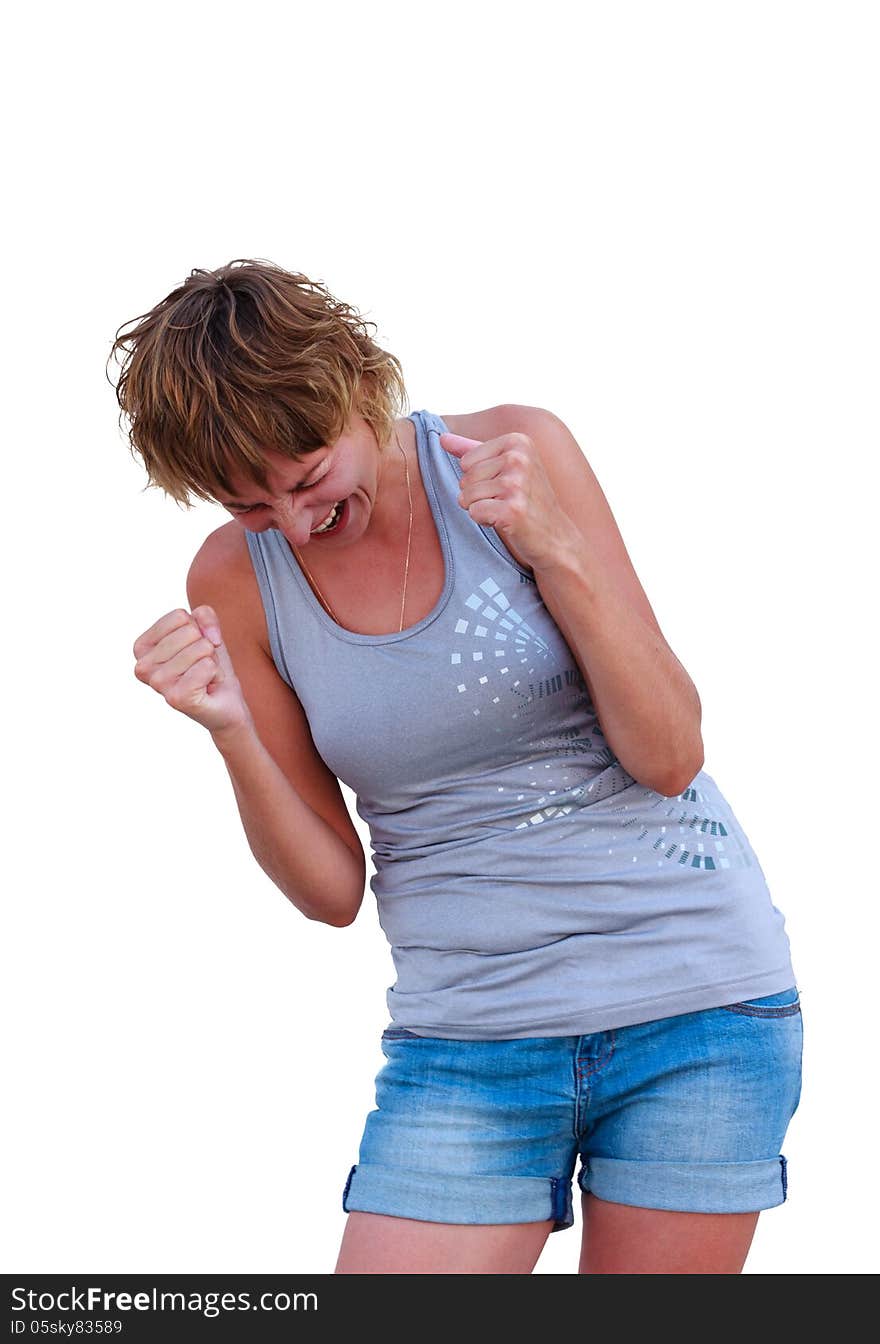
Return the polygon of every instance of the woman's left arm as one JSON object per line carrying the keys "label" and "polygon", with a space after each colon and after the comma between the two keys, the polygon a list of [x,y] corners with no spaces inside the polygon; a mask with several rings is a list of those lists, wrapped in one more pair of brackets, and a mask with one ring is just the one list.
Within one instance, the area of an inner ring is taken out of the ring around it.
{"label": "woman's left arm", "polygon": [[511,427],[486,443],[443,434],[440,444],[460,458],[462,473],[460,502],[480,524],[494,526],[516,559],[532,570],[542,597],[578,662],[606,739],[624,768],[637,781],[669,797],[682,793],[703,765],[702,706],[696,687],[664,638],[630,560],[608,502],[579,445],[559,417],[542,408],[512,405],[498,408],[495,424]]}

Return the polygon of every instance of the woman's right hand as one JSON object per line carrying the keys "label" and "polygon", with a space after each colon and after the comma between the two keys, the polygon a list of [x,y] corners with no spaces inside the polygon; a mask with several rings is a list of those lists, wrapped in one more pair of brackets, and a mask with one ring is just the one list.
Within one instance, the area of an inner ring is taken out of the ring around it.
{"label": "woman's right hand", "polygon": [[216,614],[210,606],[202,605],[190,612],[180,609],[168,612],[137,638],[134,644],[135,676],[163,696],[167,703],[214,733],[253,722],[221,634]]}

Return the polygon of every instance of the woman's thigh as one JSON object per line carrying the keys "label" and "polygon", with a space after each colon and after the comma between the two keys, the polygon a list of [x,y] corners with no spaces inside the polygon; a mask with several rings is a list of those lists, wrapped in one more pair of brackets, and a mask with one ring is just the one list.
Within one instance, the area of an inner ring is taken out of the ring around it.
{"label": "woman's thigh", "polygon": [[586,1041],[578,1061],[580,1086],[579,1143],[583,1166],[577,1177],[582,1190],[610,1203],[690,1214],[752,1213],[784,1203],[787,1191],[787,1164],[780,1148],[800,1098],[803,1027],[797,988],[730,1005],[641,1024],[603,1034],[595,1049]]}
{"label": "woman's thigh", "polygon": [[739,1274],[743,1268],[760,1215],[759,1211],[721,1214],[678,1212],[620,1204],[601,1199],[590,1193],[582,1193],[582,1240],[579,1274]]}
{"label": "woman's thigh", "polygon": [[367,1117],[356,1163],[351,1169],[341,1199],[345,1213],[364,1215],[347,1224],[343,1261],[407,1256],[420,1261],[439,1257],[449,1264],[498,1266],[475,1272],[511,1272],[512,1261],[531,1269],[549,1230],[561,1230],[573,1224],[571,1181],[578,1149],[572,1127],[572,1053],[577,1037],[463,1041],[411,1035],[395,1029],[383,1034],[382,1048],[387,1060],[376,1078],[376,1104]]}
{"label": "woman's thigh", "polygon": [[350,1212],[347,1219],[335,1273],[515,1273],[528,1274],[532,1272],[553,1225],[552,1219],[540,1222],[500,1225],[471,1225],[439,1223],[366,1212]]}
{"label": "woman's thigh", "polygon": [[580,1273],[740,1273],[746,1258],[761,1211],[786,1201],[787,1165],[779,1149],[800,1098],[803,1027],[797,988],[787,991],[607,1033],[599,1049],[589,1051],[580,1063],[582,1122],[580,1133],[583,1230]]}

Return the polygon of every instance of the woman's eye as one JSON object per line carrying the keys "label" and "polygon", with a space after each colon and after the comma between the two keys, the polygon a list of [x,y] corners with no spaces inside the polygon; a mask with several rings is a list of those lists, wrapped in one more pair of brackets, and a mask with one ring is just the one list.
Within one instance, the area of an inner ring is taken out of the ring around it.
{"label": "woman's eye", "polygon": [[[323,482],[326,477],[331,473],[332,467],[325,471],[316,479],[300,485],[291,488],[291,493],[302,493],[316,487]],[[258,504],[247,508],[235,509],[230,509],[234,516],[239,517],[245,517],[257,513],[267,506]]]}

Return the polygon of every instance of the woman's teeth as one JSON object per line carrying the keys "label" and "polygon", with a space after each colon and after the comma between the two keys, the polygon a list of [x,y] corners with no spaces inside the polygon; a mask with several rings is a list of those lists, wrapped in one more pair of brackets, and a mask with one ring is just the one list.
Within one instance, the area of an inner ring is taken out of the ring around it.
{"label": "woman's teeth", "polygon": [[342,501],[335,504],[326,518],[318,527],[312,529],[312,534],[323,532],[329,530],[337,522],[342,510]]}

